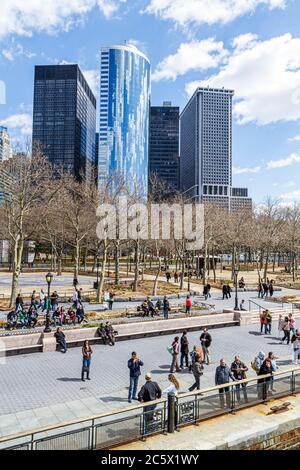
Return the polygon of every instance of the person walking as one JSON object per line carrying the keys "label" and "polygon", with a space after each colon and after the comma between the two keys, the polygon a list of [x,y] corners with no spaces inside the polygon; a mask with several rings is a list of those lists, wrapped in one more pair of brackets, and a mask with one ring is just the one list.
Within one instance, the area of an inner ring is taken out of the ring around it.
{"label": "person walking", "polygon": [[293,346],[293,363],[296,364],[300,364],[300,332],[297,328],[291,339],[291,342]]}
{"label": "person walking", "polygon": [[295,318],[294,318],[292,313],[291,312],[288,316],[289,322],[290,333],[290,337],[295,334],[295,330],[296,324]]}
{"label": "person walking", "polygon": [[195,382],[190,388],[189,386],[189,391],[192,392],[196,387],[198,391],[199,389],[200,391],[200,378],[203,374],[203,366],[200,361],[200,359],[198,355],[195,355],[195,357],[194,361],[192,365],[192,372],[194,376],[195,380]]}
{"label": "person walking", "polygon": [[[216,368],[215,377],[215,385],[223,385],[227,384],[231,381],[229,380],[235,381],[234,375],[232,373],[230,369],[227,365],[223,357],[220,361],[220,365]],[[219,389],[219,395],[221,408],[225,407],[224,399],[224,395],[225,393],[226,401],[226,406],[227,408],[231,408],[231,404],[230,389],[229,387],[223,387]]]}
{"label": "person walking", "polygon": [[210,294],[211,288],[211,286],[208,282],[207,285],[207,294],[210,299],[211,297],[211,292]]}
{"label": "person walking", "polygon": [[261,280],[258,285],[258,298],[263,298],[263,286],[261,282]]}
{"label": "person walking", "polygon": [[208,291],[206,283],[203,287],[203,295],[205,299],[206,302],[208,295]]}
{"label": "person walking", "polygon": [[204,327],[203,332],[200,337],[201,347],[202,345],[203,358],[203,362],[207,362],[206,363],[208,366],[210,362],[210,352],[209,348],[210,348],[212,342],[212,338],[210,334],[208,333],[208,329]]}
{"label": "person walking", "polygon": [[170,308],[170,304],[166,296],[164,296],[163,303],[163,315],[165,319],[168,319]]}
{"label": "person walking", "polygon": [[137,395],[138,381],[141,374],[141,370],[140,369],[144,364],[138,357],[136,351],[132,352],[131,358],[128,361],[128,367],[130,371],[130,380],[128,398],[128,402],[131,403],[133,398],[133,400],[138,400]]}
{"label": "person walking", "polygon": [[283,327],[283,322],[284,322],[281,314],[279,314],[278,321],[278,334],[277,338],[280,339],[281,339],[281,334]]}
{"label": "person walking", "polygon": [[[239,356],[235,356],[234,362],[231,365],[231,372],[232,372],[235,379],[237,381],[245,380],[247,378],[246,375],[247,370],[248,372],[248,367],[242,362]],[[246,402],[248,402],[247,392],[246,387],[247,383],[242,383],[244,384],[237,384],[235,387],[236,394],[236,398],[238,403],[241,401],[240,394],[240,387],[242,387],[243,394],[245,403]]]}
{"label": "person walking", "polygon": [[172,345],[171,351],[172,355],[172,362],[170,370],[170,373],[174,373],[174,369],[176,369],[176,372],[180,372],[179,361],[178,363],[179,350],[180,346],[179,345],[179,336],[175,337],[173,342]]}
{"label": "person walking", "polygon": [[186,314],[187,316],[191,316],[191,312],[192,302],[190,296],[191,295],[187,295],[186,302]]}
{"label": "person walking", "polygon": [[181,354],[180,363],[180,368],[183,369],[184,369],[184,360],[187,369],[189,366],[189,344],[187,336],[187,332],[188,331],[184,330],[182,336],[180,340],[180,350]]}
{"label": "person walking", "polygon": [[[152,381],[152,377],[150,373],[147,373],[145,377],[146,383],[142,387],[138,395],[138,399],[141,403],[145,403],[153,401],[161,398],[162,394],[161,388],[159,386],[156,382]],[[143,408],[143,412],[144,434],[147,429],[149,422],[153,421],[154,417],[154,411],[157,405],[152,405],[146,406]]]}
{"label": "person walking", "polygon": [[231,292],[232,290],[230,285],[228,283],[227,285],[227,294],[230,299],[231,297]]}
{"label": "person walking", "polygon": [[265,323],[264,319],[265,313],[264,311],[260,311],[260,315],[259,313],[260,319],[260,333],[263,334],[264,323]]}
{"label": "person walking", "polygon": [[73,304],[73,308],[76,309],[78,308],[78,290],[75,288],[73,292],[73,298],[72,296]]}
{"label": "person walking", "polygon": [[228,294],[227,285],[225,284],[223,284],[222,288],[223,298],[222,300],[226,299],[224,298],[228,299]]}
{"label": "person walking", "polygon": [[286,339],[287,341],[287,345],[289,345],[290,341],[290,325],[289,318],[286,316],[284,319],[283,326],[282,328],[284,333],[284,337],[282,339],[282,344]]}
{"label": "person walking", "polygon": [[45,298],[45,294],[43,290],[43,289],[41,289],[39,295],[39,304],[38,308],[42,309],[43,312],[44,309]]}
{"label": "person walking", "polygon": [[271,334],[272,322],[272,316],[269,310],[266,310],[265,322],[266,325],[265,330],[266,334]]}
{"label": "person walking", "polygon": [[269,293],[270,297],[272,297],[274,293],[274,286],[273,281],[272,279],[269,285]]}
{"label": "person walking", "polygon": [[109,293],[109,310],[112,310],[113,309],[114,295],[114,294],[111,290]]}
{"label": "person walking", "polygon": [[87,380],[90,380],[90,372],[91,358],[93,351],[90,345],[88,340],[85,340],[83,345],[82,352],[83,359],[81,376],[81,380],[85,382],[84,375],[86,372],[86,376]]}

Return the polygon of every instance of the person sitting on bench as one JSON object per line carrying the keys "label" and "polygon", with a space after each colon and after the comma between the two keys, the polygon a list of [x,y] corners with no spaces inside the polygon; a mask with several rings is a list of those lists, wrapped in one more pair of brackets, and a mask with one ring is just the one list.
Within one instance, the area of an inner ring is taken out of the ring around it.
{"label": "person sitting on bench", "polygon": [[67,349],[66,341],[65,339],[65,335],[62,330],[61,328],[57,328],[57,330],[54,335],[59,346],[60,346],[61,350],[61,352],[66,353]]}
{"label": "person sitting on bench", "polygon": [[103,344],[105,345],[107,344],[107,340],[108,338],[106,333],[106,329],[103,323],[101,323],[97,330],[97,333],[102,340]]}

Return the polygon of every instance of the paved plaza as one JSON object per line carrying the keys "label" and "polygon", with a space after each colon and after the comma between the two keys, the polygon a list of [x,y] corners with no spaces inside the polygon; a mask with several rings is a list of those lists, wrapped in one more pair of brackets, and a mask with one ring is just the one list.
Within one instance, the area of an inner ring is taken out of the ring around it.
{"label": "paved plaza", "polygon": [[[59,352],[47,353],[38,353],[8,357],[0,367],[0,436],[102,413],[128,406],[127,397],[128,376],[127,361],[134,349],[145,363],[139,385],[143,384],[145,373],[150,371],[163,389],[166,385],[171,356],[167,349],[175,335],[120,342],[113,347],[100,345],[93,346],[94,353],[92,358],[91,375],[92,381],[80,381],[81,365],[81,348],[74,348],[63,354]],[[261,349],[265,352],[274,351],[279,358],[278,365],[282,368],[291,365],[291,346],[281,344],[276,338],[276,333],[266,337],[258,333],[259,324],[245,327],[234,327],[212,330],[212,365],[206,366],[201,382],[201,388],[214,386],[214,374],[220,358],[224,357],[230,366],[235,354],[239,354],[249,367],[248,377],[255,375],[249,363]],[[183,393],[193,382],[193,375],[185,370],[178,375]],[[199,342],[199,332],[188,333],[190,348]]]}

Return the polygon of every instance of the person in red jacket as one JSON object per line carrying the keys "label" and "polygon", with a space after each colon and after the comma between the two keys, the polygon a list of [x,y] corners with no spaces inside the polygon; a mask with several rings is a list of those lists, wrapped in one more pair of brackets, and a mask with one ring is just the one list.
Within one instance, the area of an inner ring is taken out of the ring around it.
{"label": "person in red jacket", "polygon": [[189,295],[187,295],[186,302],[186,315],[192,316],[191,315],[191,311],[192,303],[191,299]]}

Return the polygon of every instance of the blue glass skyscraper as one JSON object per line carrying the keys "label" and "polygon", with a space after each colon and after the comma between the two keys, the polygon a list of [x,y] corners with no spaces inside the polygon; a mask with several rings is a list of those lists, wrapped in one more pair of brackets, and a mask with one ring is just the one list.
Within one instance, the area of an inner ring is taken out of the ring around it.
{"label": "blue glass skyscraper", "polygon": [[150,78],[150,63],[147,57],[134,46],[126,44],[101,48],[100,95],[99,155],[98,168],[98,180],[100,185],[115,175],[122,175],[131,191],[138,190],[139,194],[147,195],[148,183],[148,162],[149,128]]}

